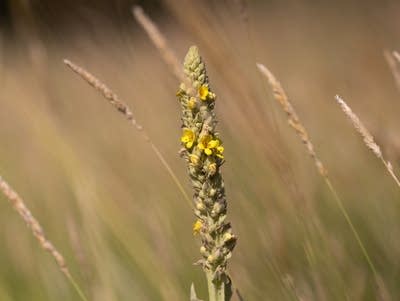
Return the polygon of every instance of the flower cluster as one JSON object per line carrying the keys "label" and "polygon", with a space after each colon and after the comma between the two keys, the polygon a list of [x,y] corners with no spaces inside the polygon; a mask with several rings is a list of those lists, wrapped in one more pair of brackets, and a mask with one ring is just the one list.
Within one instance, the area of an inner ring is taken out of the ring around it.
{"label": "flower cluster", "polygon": [[181,142],[183,147],[180,153],[187,163],[190,178],[194,191],[194,197],[196,221],[193,227],[193,233],[199,235],[201,239],[201,244],[200,252],[203,258],[199,262],[207,274],[212,276],[212,280],[217,283],[228,283],[228,277],[226,273],[227,262],[236,243],[236,237],[232,232],[230,223],[226,221],[227,203],[225,195],[224,182],[220,172],[220,168],[224,161],[224,149],[222,141],[216,131],[217,121],[214,110],[216,95],[211,91],[204,63],[199,55],[197,47],[191,47],[185,59],[184,70],[190,85],[181,84],[177,95],[182,107],[182,131]]}
{"label": "flower cluster", "polygon": [[197,144],[198,149],[204,152],[208,156],[215,156],[221,159],[225,158],[223,157],[224,148],[220,139],[208,134],[204,135],[197,140],[196,139],[196,135],[195,130],[184,128],[183,133],[181,137],[181,141],[187,149],[192,149]]}

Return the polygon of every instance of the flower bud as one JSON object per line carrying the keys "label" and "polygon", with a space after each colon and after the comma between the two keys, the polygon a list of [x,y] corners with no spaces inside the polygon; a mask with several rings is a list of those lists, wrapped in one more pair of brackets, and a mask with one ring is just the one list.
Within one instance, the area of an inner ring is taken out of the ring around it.
{"label": "flower bud", "polygon": [[196,205],[196,209],[198,209],[200,211],[204,211],[206,209],[205,205],[201,202],[198,202]]}
{"label": "flower bud", "polygon": [[201,246],[200,249],[200,254],[204,256],[208,256],[209,255],[205,246]]}

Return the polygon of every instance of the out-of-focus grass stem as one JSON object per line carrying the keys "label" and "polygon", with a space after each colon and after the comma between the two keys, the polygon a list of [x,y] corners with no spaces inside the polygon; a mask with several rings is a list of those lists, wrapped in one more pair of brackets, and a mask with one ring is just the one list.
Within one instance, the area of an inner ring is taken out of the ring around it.
{"label": "out-of-focus grass stem", "polygon": [[31,230],[33,235],[39,243],[43,249],[49,253],[53,257],[57,264],[60,270],[68,280],[75,290],[79,296],[82,301],[89,301],[83,292],[83,291],[70,272],[63,256],[53,244],[45,235],[44,231],[39,222],[33,215],[26,205],[25,201],[21,198],[18,194],[4,179],[0,177],[0,190],[9,201],[10,203]]}
{"label": "out-of-focus grass stem", "polygon": [[77,65],[66,59],[65,58],[64,62],[68,67],[81,77],[88,83],[101,93],[109,102],[113,106],[123,115],[136,130],[140,132],[144,140],[148,143],[155,154],[161,163],[167,171],[180,191],[190,207],[193,207],[192,203],[181,182],[157,146],[153,142],[148,135],[144,129],[143,126],[138,123],[134,117],[133,113],[126,103],[119,99],[119,98],[114,92],[98,79],[93,75],[87,71],[83,68]]}
{"label": "out-of-focus grass stem", "polygon": [[313,160],[318,172],[323,178],[326,184],[333,195],[335,201],[351,230],[371,270],[376,278],[378,274],[374,265],[359,234],[354,225],[342,201],[330,180],[327,170],[316,154],[314,147],[305,128],[301,122],[295,110],[280,83],[276,78],[263,64],[257,63],[257,66],[261,74],[266,78],[272,89],[274,97],[284,110],[288,117],[288,123],[295,131],[305,146],[309,154]]}

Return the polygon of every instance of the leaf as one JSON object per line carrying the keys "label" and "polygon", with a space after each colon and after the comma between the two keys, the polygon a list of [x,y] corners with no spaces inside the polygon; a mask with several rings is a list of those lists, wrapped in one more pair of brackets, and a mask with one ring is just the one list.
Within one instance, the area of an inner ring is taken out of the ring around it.
{"label": "leaf", "polygon": [[190,294],[190,301],[204,301],[200,299],[198,299],[195,289],[193,282],[191,285]]}
{"label": "leaf", "polygon": [[227,301],[231,300],[233,294],[232,289],[232,283],[231,279],[227,274],[227,281],[225,283],[225,300]]}

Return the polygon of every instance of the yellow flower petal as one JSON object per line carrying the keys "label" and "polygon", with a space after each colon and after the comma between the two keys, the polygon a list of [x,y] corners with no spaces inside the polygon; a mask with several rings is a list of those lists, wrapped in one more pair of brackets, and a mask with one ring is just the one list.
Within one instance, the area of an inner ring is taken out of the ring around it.
{"label": "yellow flower petal", "polygon": [[219,146],[219,140],[211,140],[207,145],[208,148],[212,149],[213,148],[217,148],[215,147]]}
{"label": "yellow flower petal", "polygon": [[211,155],[212,154],[212,150],[210,148],[206,148],[204,151],[206,155]]}
{"label": "yellow flower petal", "polygon": [[193,234],[195,235],[199,233],[200,233],[201,228],[202,230],[203,225],[202,221],[198,219],[194,224],[193,227]]}
{"label": "yellow flower petal", "polygon": [[184,129],[181,138],[181,142],[184,143],[187,148],[191,148],[193,146],[195,139],[195,134],[192,130],[188,129]]}
{"label": "yellow flower petal", "polygon": [[204,150],[204,149],[208,148],[208,144],[211,139],[211,136],[209,135],[205,135],[201,137],[200,138],[198,142],[198,147],[200,150]]}
{"label": "yellow flower petal", "polygon": [[207,98],[209,94],[209,90],[208,86],[204,85],[202,85],[199,89],[199,95],[200,99],[204,101],[208,99]]}

